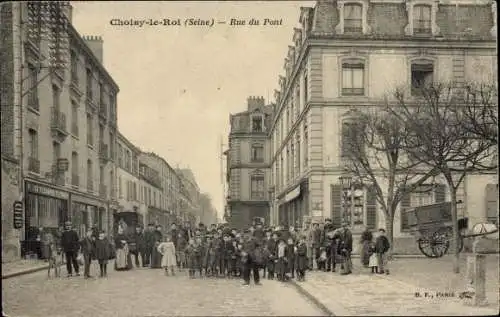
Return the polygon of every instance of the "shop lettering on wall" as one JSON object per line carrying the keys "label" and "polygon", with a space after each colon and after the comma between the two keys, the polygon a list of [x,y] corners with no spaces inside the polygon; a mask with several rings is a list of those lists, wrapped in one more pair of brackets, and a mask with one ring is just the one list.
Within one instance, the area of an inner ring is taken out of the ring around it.
{"label": "shop lettering on wall", "polygon": [[27,183],[27,191],[31,193],[43,195],[57,198],[66,200],[69,198],[69,194],[65,192],[61,191],[48,187],[47,187],[32,183]]}

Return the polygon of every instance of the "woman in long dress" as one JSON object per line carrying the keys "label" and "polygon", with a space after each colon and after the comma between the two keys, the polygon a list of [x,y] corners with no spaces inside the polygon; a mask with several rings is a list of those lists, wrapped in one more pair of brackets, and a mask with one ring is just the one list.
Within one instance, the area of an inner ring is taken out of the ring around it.
{"label": "woman in long dress", "polygon": [[127,238],[123,232],[122,226],[118,228],[118,233],[115,238],[116,259],[115,260],[115,270],[129,270],[130,266]]}
{"label": "woman in long dress", "polygon": [[370,253],[370,245],[372,242],[373,236],[371,231],[367,228],[366,227],[361,236],[361,237],[360,241],[362,245],[361,254],[361,262],[364,267],[368,267],[369,263]]}
{"label": "woman in long dress", "polygon": [[161,226],[157,226],[156,230],[154,232],[155,244],[152,251],[151,260],[151,268],[152,268],[156,269],[161,268],[161,259],[162,257],[158,250],[158,247],[162,241],[162,239]]}
{"label": "woman in long dress", "polygon": [[165,271],[165,275],[169,275],[169,271],[173,275],[175,275],[175,268],[177,264],[176,253],[175,245],[171,240],[171,236],[167,235],[164,242],[160,243],[158,247],[158,251],[162,256],[161,262],[161,266]]}

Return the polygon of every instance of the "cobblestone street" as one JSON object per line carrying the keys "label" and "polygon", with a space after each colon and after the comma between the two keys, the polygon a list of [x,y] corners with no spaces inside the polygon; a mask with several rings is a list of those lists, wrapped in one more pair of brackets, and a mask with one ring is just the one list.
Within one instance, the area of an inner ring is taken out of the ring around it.
{"label": "cobblestone street", "polygon": [[141,269],[125,272],[117,272],[110,269],[109,276],[106,280],[97,278],[88,280],[78,277],[47,280],[46,271],[9,279],[3,281],[2,294],[5,314],[16,317],[57,316],[85,317],[98,316],[148,316],[197,315],[201,316],[212,315],[255,315],[319,316],[324,314],[304,297],[291,285],[281,284],[277,282],[264,280],[261,286],[243,287],[240,280],[210,279],[189,279],[184,272],[174,277],[164,277],[162,270]]}

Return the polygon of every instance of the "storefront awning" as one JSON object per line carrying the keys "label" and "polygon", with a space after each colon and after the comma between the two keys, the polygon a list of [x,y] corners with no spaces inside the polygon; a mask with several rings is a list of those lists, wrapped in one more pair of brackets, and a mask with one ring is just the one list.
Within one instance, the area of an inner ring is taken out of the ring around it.
{"label": "storefront awning", "polygon": [[285,201],[285,203],[290,201],[298,197],[301,193],[301,189],[300,185],[298,186],[297,186],[292,190],[285,195],[284,203]]}

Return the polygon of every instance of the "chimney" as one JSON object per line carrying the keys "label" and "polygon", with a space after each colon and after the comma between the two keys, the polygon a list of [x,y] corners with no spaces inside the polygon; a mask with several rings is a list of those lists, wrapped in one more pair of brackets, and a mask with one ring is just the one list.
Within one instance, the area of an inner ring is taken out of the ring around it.
{"label": "chimney", "polygon": [[84,36],[82,37],[86,44],[91,50],[100,63],[103,64],[103,41],[101,36]]}
{"label": "chimney", "polygon": [[253,111],[257,108],[262,107],[265,105],[264,97],[260,96],[261,97],[251,96],[247,98],[248,111]]}

